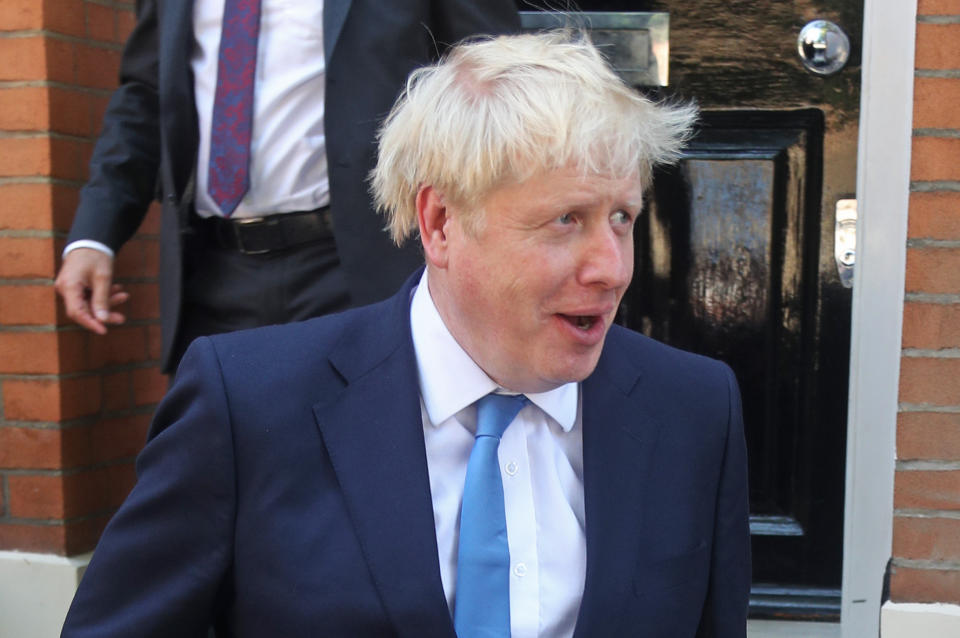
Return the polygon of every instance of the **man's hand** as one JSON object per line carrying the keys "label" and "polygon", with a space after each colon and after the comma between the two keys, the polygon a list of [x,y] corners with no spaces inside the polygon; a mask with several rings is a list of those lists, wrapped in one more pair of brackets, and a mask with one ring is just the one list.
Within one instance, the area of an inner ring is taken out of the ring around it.
{"label": "man's hand", "polygon": [[123,290],[121,284],[112,284],[113,268],[113,257],[96,249],[86,248],[76,248],[67,254],[55,282],[56,289],[64,301],[67,314],[71,319],[92,332],[102,335],[107,333],[107,324],[121,324],[126,320],[124,315],[111,309],[129,299],[129,294]]}

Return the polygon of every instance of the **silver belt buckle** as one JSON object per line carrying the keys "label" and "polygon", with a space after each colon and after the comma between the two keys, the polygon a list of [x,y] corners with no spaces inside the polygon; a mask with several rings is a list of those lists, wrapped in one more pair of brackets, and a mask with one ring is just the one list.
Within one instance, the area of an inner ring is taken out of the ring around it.
{"label": "silver belt buckle", "polygon": [[[249,255],[253,255],[264,254],[270,252],[270,248],[253,250],[246,247],[241,229],[245,226],[251,226],[265,223],[269,223],[266,216],[240,218],[231,220],[233,223],[234,235],[238,244],[238,249],[242,254]],[[277,223],[274,219],[274,223]]]}

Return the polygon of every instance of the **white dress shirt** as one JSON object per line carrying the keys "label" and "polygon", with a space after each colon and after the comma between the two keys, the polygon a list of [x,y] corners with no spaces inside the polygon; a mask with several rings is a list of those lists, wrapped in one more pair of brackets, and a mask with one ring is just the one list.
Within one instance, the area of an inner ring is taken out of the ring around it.
{"label": "white dress shirt", "polygon": [[[281,0],[261,0],[261,14],[254,85],[254,105],[251,143],[250,188],[233,213],[232,218],[254,217],[270,213],[312,210],[330,203],[324,123],[325,63],[323,40],[323,1]],[[199,132],[196,184],[196,211],[202,217],[222,214],[208,192],[208,169],[214,96],[216,84],[224,0],[196,0],[193,5],[193,45],[191,59]],[[93,248],[113,256],[113,251],[101,242],[80,239],[66,246],[63,255],[79,247]]]}
{"label": "white dress shirt", "polygon": [[[258,216],[270,213],[311,210],[329,204],[329,187],[324,128],[325,64],[323,40],[323,1],[262,0],[254,89],[254,102],[250,170],[250,188],[231,217],[236,218]],[[201,217],[222,213],[208,193],[208,162],[224,0],[196,0],[193,10],[194,42],[191,63],[200,134],[196,181],[196,210]]]}
{"label": "white dress shirt", "polygon": [[[569,637],[573,634],[584,586],[586,556],[582,460],[582,431],[578,384],[570,383],[548,392],[527,395],[530,401],[505,430],[498,450],[503,486],[510,561],[510,610],[512,638]],[[457,343],[444,324],[430,296],[425,272],[413,296],[411,308],[412,333],[419,373],[421,407],[443,587],[450,609],[454,609],[460,510],[467,464],[473,445],[476,426],[476,400],[499,388]]]}

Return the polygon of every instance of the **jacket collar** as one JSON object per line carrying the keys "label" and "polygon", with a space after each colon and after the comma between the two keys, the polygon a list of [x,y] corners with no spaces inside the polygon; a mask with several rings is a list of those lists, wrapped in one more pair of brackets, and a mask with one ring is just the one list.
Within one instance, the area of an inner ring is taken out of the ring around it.
{"label": "jacket collar", "polygon": [[328,68],[336,44],[338,40],[351,5],[351,0],[325,0],[323,10],[323,23],[324,55]]}

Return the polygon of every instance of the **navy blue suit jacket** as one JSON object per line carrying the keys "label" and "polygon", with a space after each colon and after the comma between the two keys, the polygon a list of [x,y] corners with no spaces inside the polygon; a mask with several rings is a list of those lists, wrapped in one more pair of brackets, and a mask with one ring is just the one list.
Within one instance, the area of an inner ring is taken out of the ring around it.
{"label": "navy blue suit jacket", "polygon": [[[69,638],[127,636],[202,636],[213,620],[227,636],[455,638],[441,583],[409,316],[413,277],[395,297],[376,305],[310,321],[200,339],[191,346],[155,418],[148,443],[137,462],[139,482],[105,532],[77,593],[62,635]],[[730,369],[718,362],[676,350],[616,326],[611,329],[596,371],[582,383],[587,564],[585,589],[576,630],[576,637],[744,637],[750,574],[746,463],[738,389]]]}

